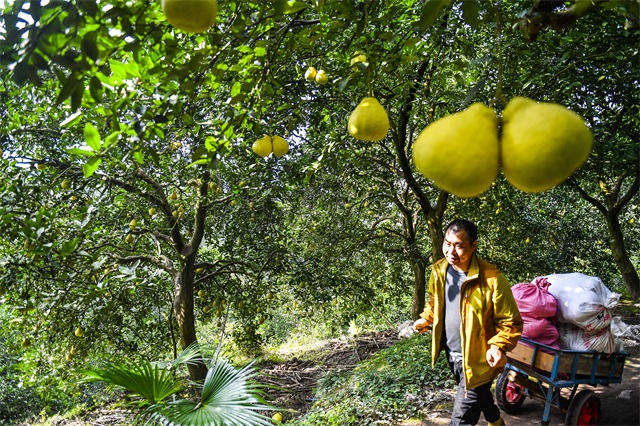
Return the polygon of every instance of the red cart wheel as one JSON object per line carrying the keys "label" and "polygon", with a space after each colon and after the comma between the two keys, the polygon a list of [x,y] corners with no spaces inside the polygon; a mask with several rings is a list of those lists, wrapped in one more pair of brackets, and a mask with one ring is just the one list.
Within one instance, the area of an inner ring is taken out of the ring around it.
{"label": "red cart wheel", "polygon": [[583,390],[578,393],[575,396],[570,402],[566,417],[566,425],[575,426],[581,426],[598,425],[601,415],[601,404],[600,400],[592,390]]}
{"label": "red cart wheel", "polygon": [[505,412],[511,414],[517,413],[522,405],[526,397],[524,393],[524,388],[516,383],[509,381],[507,376],[508,372],[506,369],[498,378],[496,383],[495,394],[497,404],[500,409]]}

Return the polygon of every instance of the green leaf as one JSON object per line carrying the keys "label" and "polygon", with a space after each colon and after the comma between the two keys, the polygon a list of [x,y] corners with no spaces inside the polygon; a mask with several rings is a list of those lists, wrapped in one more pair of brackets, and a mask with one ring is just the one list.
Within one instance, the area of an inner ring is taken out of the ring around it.
{"label": "green leaf", "polygon": [[100,148],[100,135],[98,131],[94,125],[90,123],[86,123],[84,130],[84,135],[85,143],[96,152],[99,152]]}
{"label": "green leaf", "polygon": [[241,83],[237,81],[236,81],[232,87],[230,93],[230,95],[232,98],[237,96],[237,95],[241,93],[242,87]]}
{"label": "green leaf", "polygon": [[348,76],[340,80],[338,87],[339,91],[343,92],[345,90],[351,79],[351,75],[348,75]]}
{"label": "green leaf", "polygon": [[70,255],[75,251],[80,241],[77,237],[72,240],[63,242],[60,250],[60,254],[64,257]]}
{"label": "green leaf", "polygon": [[465,22],[469,24],[473,28],[477,29],[481,26],[480,11],[480,5],[478,0],[467,0],[462,2],[461,8]]}
{"label": "green leaf", "polygon": [[470,102],[481,89],[485,86],[486,82],[486,78],[482,78],[470,89],[465,98],[463,102],[465,105]]}
{"label": "green leaf", "polygon": [[308,6],[304,1],[299,1],[275,0],[274,5],[276,15],[288,14],[292,14],[302,10]]}
{"label": "green leaf", "polygon": [[102,84],[100,80],[97,76],[93,76],[90,81],[89,87],[90,89],[90,93],[93,99],[97,101],[99,101],[101,97],[102,93]]}
{"label": "green leaf", "polygon": [[63,86],[56,100],[55,105],[59,105],[63,102],[74,93],[80,82],[73,74],[66,81],[62,82]]}
{"label": "green leaf", "polygon": [[98,59],[99,55],[99,51],[96,42],[96,36],[95,32],[93,32],[88,34],[82,39],[81,46],[83,53],[94,61]]}
{"label": "green leaf", "polygon": [[71,148],[66,150],[69,154],[81,156],[94,156],[96,152],[85,149],[77,148]]}
{"label": "green leaf", "polygon": [[144,158],[142,153],[140,149],[136,149],[133,153],[133,157],[135,161],[139,164],[144,164]]}
{"label": "green leaf", "polygon": [[104,147],[105,149],[109,148],[112,144],[118,140],[118,138],[122,132],[120,131],[115,131],[106,137],[104,143]]}
{"label": "green leaf", "polygon": [[82,103],[83,94],[84,94],[85,87],[82,81],[80,81],[78,85],[74,91],[71,96],[71,107],[72,111],[77,111],[80,107]]}
{"label": "green leaf", "polygon": [[435,22],[443,8],[447,7],[451,4],[451,0],[428,0],[422,8],[420,19],[417,24],[418,29],[423,32],[432,26]]}
{"label": "green leaf", "polygon": [[78,111],[70,115],[64,120],[60,123],[61,128],[62,127],[71,127],[75,124],[81,119],[83,115],[81,111]]}
{"label": "green leaf", "polygon": [[102,160],[100,156],[95,156],[93,157],[92,157],[82,166],[84,175],[87,178],[92,176],[101,164]]}

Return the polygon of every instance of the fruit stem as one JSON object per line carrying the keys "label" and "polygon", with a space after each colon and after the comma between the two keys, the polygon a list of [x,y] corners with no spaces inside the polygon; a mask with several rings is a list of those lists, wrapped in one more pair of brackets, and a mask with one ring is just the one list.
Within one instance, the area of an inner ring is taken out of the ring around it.
{"label": "fruit stem", "polygon": [[365,18],[364,16],[365,24],[365,30],[364,32],[365,38],[366,54],[367,60],[369,64],[366,69],[366,81],[368,93],[368,96],[373,97],[372,80],[372,65],[368,33],[366,30],[368,27],[368,10],[372,3],[365,6],[364,10]]}
{"label": "fruit stem", "polygon": [[490,106],[493,108],[498,100],[501,101],[505,106],[508,102],[508,101],[502,92],[503,82],[503,66],[504,62],[503,58],[502,35],[502,28],[503,24],[502,17],[502,1],[500,0],[496,3],[497,10],[496,11],[496,25],[497,47],[497,77],[496,90]]}

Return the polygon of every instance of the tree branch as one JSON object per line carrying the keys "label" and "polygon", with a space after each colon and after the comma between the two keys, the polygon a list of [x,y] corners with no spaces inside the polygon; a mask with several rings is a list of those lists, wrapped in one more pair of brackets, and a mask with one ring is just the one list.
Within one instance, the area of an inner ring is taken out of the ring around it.
{"label": "tree branch", "polygon": [[574,178],[571,178],[567,181],[570,186],[576,190],[583,199],[594,205],[606,218],[607,214],[607,208],[603,204],[593,197],[588,194],[583,188],[581,188]]}
{"label": "tree branch", "polygon": [[118,263],[125,264],[130,264],[139,261],[150,264],[159,268],[170,274],[174,280],[178,276],[178,272],[175,268],[172,261],[167,257],[162,255],[158,256],[143,255],[123,256],[114,255],[112,256]]}
{"label": "tree branch", "polygon": [[523,34],[527,42],[535,42],[542,28],[548,27],[554,30],[559,31],[574,25],[577,20],[598,9],[602,3],[608,2],[610,0],[604,0],[574,1],[572,6],[564,10],[554,11],[562,6],[565,2],[560,0],[538,0],[522,19],[514,25],[514,29],[519,29]]}

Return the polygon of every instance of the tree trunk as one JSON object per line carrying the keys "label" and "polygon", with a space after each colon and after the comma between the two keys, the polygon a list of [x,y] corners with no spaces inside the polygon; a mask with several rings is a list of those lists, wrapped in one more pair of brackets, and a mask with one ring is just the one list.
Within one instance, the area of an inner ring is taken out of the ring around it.
{"label": "tree trunk", "polygon": [[426,288],[426,281],[427,259],[422,259],[412,262],[412,267],[414,275],[414,291],[412,299],[412,319],[414,320],[418,319],[421,312],[423,312],[425,304]]}
{"label": "tree trunk", "polygon": [[[193,288],[193,273],[189,273],[185,270],[189,268],[184,268],[175,285],[178,290],[174,302],[174,309],[180,333],[181,345],[183,349],[197,341],[195,323]],[[188,364],[189,375],[191,380],[197,382],[203,382],[207,374],[207,367],[204,363]]]}
{"label": "tree trunk", "polygon": [[619,221],[617,214],[610,213],[606,215],[610,238],[610,246],[613,257],[621,273],[623,281],[632,299],[636,299],[640,298],[640,281],[639,276],[632,263],[626,250]]}
{"label": "tree trunk", "polygon": [[[436,208],[431,210],[428,215],[428,223],[430,238],[432,242],[432,258],[434,262],[444,257],[442,250],[444,240],[442,216],[441,214],[438,214],[439,207],[437,204]],[[445,204],[446,207],[446,201]]]}
{"label": "tree trunk", "polygon": [[445,192],[439,199],[435,209],[430,209],[427,215],[427,220],[430,238],[432,243],[432,253],[430,257],[425,257],[415,253],[411,262],[414,275],[414,291],[412,299],[412,318],[415,320],[424,309],[426,298],[426,289],[430,259],[435,262],[443,257],[442,248],[444,237],[443,235],[442,214],[446,205],[447,196]]}

